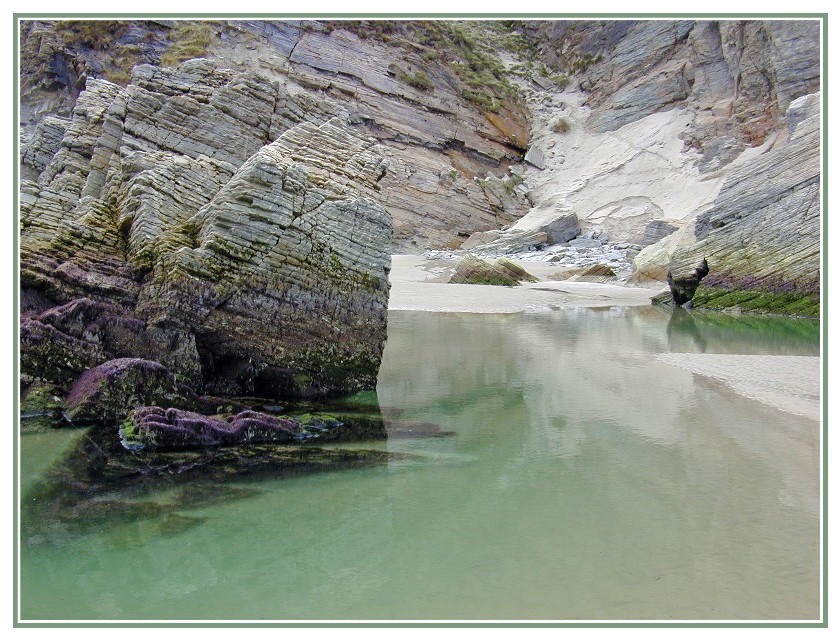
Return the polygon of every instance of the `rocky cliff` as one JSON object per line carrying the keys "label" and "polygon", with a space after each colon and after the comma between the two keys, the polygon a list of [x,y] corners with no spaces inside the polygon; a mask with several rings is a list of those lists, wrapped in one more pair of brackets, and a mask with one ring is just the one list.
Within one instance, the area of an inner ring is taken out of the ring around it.
{"label": "rocky cliff", "polygon": [[67,385],[89,369],[115,358],[142,358],[161,363],[182,382],[208,394],[312,395],[374,387],[385,338],[392,220],[379,203],[380,181],[388,169],[374,139],[363,136],[339,116],[318,124],[289,117],[296,104],[281,85],[256,73],[231,71],[206,60],[194,60],[173,68],[136,66],[132,82],[126,87],[89,77],[67,121],[55,116],[40,121],[21,158],[29,176],[21,185],[21,356],[23,378]]}
{"label": "rocky cliff", "polygon": [[[530,166],[523,174],[533,208],[507,233],[528,237],[578,219],[581,233],[613,245],[628,246],[635,257],[635,280],[665,280],[668,272],[691,274],[704,255],[708,256],[709,285],[735,290],[803,295],[811,302],[796,302],[797,308],[818,313],[820,230],[819,192],[820,30],[819,21],[685,21],[579,21],[527,22],[522,28],[536,44],[541,60],[551,69],[566,70],[574,78],[562,92],[550,87],[524,91],[532,116]],[[720,307],[736,299],[720,297]],[[771,310],[784,310],[775,300]]]}
{"label": "rocky cliff", "polygon": [[[288,126],[304,121],[319,125],[336,116],[348,121],[361,135],[376,138],[389,166],[381,181],[378,199],[394,220],[393,248],[403,251],[457,245],[475,231],[499,228],[515,221],[529,209],[524,189],[509,172],[510,163],[518,163],[528,146],[527,113],[513,86],[505,81],[502,68],[490,45],[480,40],[485,25],[407,21],[252,21],[92,21],[24,22],[21,27],[22,56],[21,83],[23,139],[40,150],[27,152],[26,167],[40,167],[53,148],[87,78],[105,78],[122,85],[146,81],[140,78],[131,79],[134,67],[142,62],[165,67],[187,59],[202,57],[215,60],[215,67],[254,73],[283,87],[275,108],[266,102],[251,114],[251,123],[242,120],[242,143],[255,137],[271,141]],[[213,133],[213,122],[205,122],[205,139]],[[213,143],[224,149],[226,140]]]}
{"label": "rocky cliff", "polygon": [[[375,199],[393,218],[392,250],[399,252],[462,246],[477,250],[490,241],[495,252],[569,241],[575,234],[635,257],[635,281],[663,280],[683,251],[701,241],[711,254],[733,253],[712,247],[725,233],[707,234],[705,219],[718,216],[746,192],[724,186],[756,172],[775,154],[815,157],[817,135],[793,140],[798,100],[817,93],[820,86],[820,23],[816,20],[383,21],[153,21],[25,22],[22,26],[22,176],[35,180],[55,155],[73,156],[62,144],[73,111],[86,102],[78,93],[89,78],[109,78],[117,84],[138,86],[162,76],[157,70],[197,56],[207,58],[215,72],[243,78],[251,94],[271,97],[253,103],[246,117],[219,89],[206,109],[167,103],[163,113],[153,101],[137,112],[128,134],[178,146],[178,122],[191,122],[194,161],[217,163],[201,175],[220,184],[228,179],[223,162],[236,166],[289,128],[305,121],[318,126],[338,117],[362,137],[375,137],[388,164]],[[801,288],[801,277],[789,271],[740,278],[710,257],[711,279],[736,287]],[[819,211],[805,218],[772,216],[777,237],[803,236],[809,244],[819,240]],[[768,244],[757,238],[735,271],[749,271],[754,256],[768,266],[776,263],[777,252],[761,253]],[[796,251],[802,273],[819,273],[818,250]],[[191,77],[197,88],[169,87],[201,100],[212,90]],[[142,123],[149,113],[159,113],[167,124],[157,133]],[[276,92],[266,91],[260,83],[278,84]],[[768,182],[756,181],[752,186],[763,191]],[[217,132],[215,117],[228,123]]]}
{"label": "rocky cliff", "polygon": [[724,184],[712,207],[697,218],[694,233],[695,243],[675,251],[670,264],[671,275],[678,280],[702,259],[707,260],[710,272],[703,280],[693,302],[712,308],[739,307],[746,310],[754,308],[819,316],[820,290],[820,95],[809,95],[793,100],[788,111],[789,138],[786,144],[775,147],[752,162],[736,169]]}

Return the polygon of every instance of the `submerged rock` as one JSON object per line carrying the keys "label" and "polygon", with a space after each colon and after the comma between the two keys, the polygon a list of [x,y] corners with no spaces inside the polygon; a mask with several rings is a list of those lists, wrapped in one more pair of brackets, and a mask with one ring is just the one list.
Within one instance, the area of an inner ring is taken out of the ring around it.
{"label": "submerged rock", "polygon": [[63,456],[47,470],[45,477],[22,497],[23,544],[66,544],[68,536],[147,521],[155,533],[174,535],[201,523],[201,519],[181,514],[182,510],[209,506],[217,502],[247,498],[257,493],[254,489],[231,486],[227,483],[290,476],[385,464],[390,461],[410,458],[410,455],[372,449],[348,449],[276,444],[258,444],[193,448],[128,450],[121,442],[116,428],[99,425],[82,432]]}

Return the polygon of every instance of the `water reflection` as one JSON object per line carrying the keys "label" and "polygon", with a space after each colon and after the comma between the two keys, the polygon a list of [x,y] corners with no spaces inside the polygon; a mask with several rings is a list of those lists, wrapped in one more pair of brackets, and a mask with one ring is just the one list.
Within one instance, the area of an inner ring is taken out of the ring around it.
{"label": "water reflection", "polygon": [[770,321],[743,325],[695,313],[677,320],[657,309],[607,309],[499,316],[393,312],[377,393],[356,398],[358,414],[379,404],[387,440],[334,446],[341,450],[378,448],[390,455],[385,465],[227,485],[252,492],[219,502],[212,484],[183,496],[178,486],[158,494],[155,503],[181,505],[168,521],[141,520],[71,538],[64,547],[45,544],[23,547],[23,609],[29,617],[90,618],[281,619],[813,619],[819,614],[819,432],[815,422],[783,414],[655,359],[653,354],[671,351],[812,354],[818,349],[810,326]]}
{"label": "water reflection", "polygon": [[[33,464],[41,473],[31,473],[23,487],[22,510],[22,543],[29,545],[66,545],[74,537],[139,523],[151,523],[141,529],[159,536],[175,536],[201,524],[203,520],[183,512],[250,497],[259,490],[235,486],[230,483],[252,482],[303,474],[385,464],[401,455],[363,447],[343,448],[335,443],[383,440],[387,437],[375,390],[316,404],[309,402],[277,408],[286,414],[292,407],[296,416],[328,416],[337,426],[323,431],[302,444],[287,445],[257,444],[203,448],[179,447],[128,448],[122,443],[117,425],[99,425],[81,429],[58,430],[53,438],[40,434],[27,434],[28,441],[60,440],[66,447],[49,465]],[[249,398],[249,405],[256,403],[265,411],[264,401]]]}
{"label": "water reflection", "polygon": [[669,350],[677,352],[745,353],[783,355],[820,355],[819,344],[820,326],[817,320],[773,316],[735,315],[694,310],[690,312],[678,307],[670,311],[662,309],[661,313],[670,314],[667,331]]}

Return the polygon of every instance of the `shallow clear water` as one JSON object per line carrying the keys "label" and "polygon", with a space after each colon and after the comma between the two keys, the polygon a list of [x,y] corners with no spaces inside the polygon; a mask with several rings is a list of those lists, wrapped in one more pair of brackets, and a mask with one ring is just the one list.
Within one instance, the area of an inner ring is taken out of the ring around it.
{"label": "shallow clear water", "polygon": [[[184,531],[164,530],[147,520],[57,539],[27,539],[25,521],[21,551],[22,619],[519,619],[811,619],[819,617],[819,423],[770,409],[700,377],[655,360],[652,353],[671,352],[819,355],[818,327],[807,321],[681,315],[674,320],[658,309],[603,309],[496,316],[392,312],[378,390],[379,401],[395,434],[415,421],[437,424],[449,437],[391,438],[374,446],[417,455],[385,466],[245,484],[260,491],[253,496],[183,512],[195,522]],[[69,441],[66,433],[21,436],[23,493]]]}

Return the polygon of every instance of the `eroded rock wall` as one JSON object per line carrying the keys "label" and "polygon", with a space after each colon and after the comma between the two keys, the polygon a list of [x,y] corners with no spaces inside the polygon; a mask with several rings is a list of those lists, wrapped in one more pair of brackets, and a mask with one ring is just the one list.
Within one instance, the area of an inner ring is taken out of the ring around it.
{"label": "eroded rock wall", "polygon": [[[388,165],[374,139],[361,135],[342,117],[293,124],[296,102],[280,84],[256,73],[226,70],[207,60],[194,60],[173,69],[137,66],[133,83],[124,88],[106,81],[89,79],[57,146],[50,136],[33,137],[22,157],[40,159],[57,149],[34,180],[23,181],[21,202],[22,368],[25,377],[67,382],[88,368],[116,357],[141,357],[160,362],[202,391],[227,394],[312,395],[374,387],[385,336],[392,222],[380,203],[380,184]],[[108,339],[116,325],[127,335],[123,340]],[[41,159],[28,165],[36,174]]]}
{"label": "eroded rock wall", "polygon": [[[473,53],[452,47],[447,51],[418,43],[419,22],[386,22],[391,34],[377,37],[369,27],[361,28],[352,21],[205,21],[193,29],[206,29],[208,44],[194,55],[216,61],[212,66],[195,64],[189,78],[170,80],[162,66],[178,43],[178,34],[192,25],[170,21],[132,21],[129,28],[115,26],[105,35],[89,26],[41,21],[28,22],[21,30],[25,46],[23,102],[29,105],[23,137],[45,155],[51,151],[46,137],[55,138],[56,121],[50,128],[38,124],[47,113],[67,118],[76,98],[72,86],[83,87],[86,77],[102,78],[119,73],[98,48],[103,38],[127,60],[156,61],[155,65],[140,65],[132,73],[130,101],[134,104],[123,134],[142,149],[150,142],[157,148],[238,164],[300,121],[321,124],[339,115],[365,136],[376,137],[389,164],[379,198],[394,220],[393,248],[399,252],[457,245],[475,231],[499,228],[523,216],[529,206],[524,189],[514,190],[506,181],[510,164],[519,162],[529,144],[525,105],[510,96],[484,107],[465,98],[468,87],[455,71],[457,64],[471,68],[457,56]],[[245,112],[229,98],[244,90],[252,95]],[[44,163],[30,151],[23,161],[27,167]],[[151,82],[162,101],[143,95]],[[270,92],[259,83],[278,83],[281,89]],[[54,60],[71,71],[56,75]],[[193,131],[186,141],[178,138],[186,127]],[[156,115],[155,125],[146,122],[151,113]],[[231,86],[230,74],[238,74]]]}
{"label": "eroded rock wall", "polygon": [[775,294],[791,294],[819,299],[820,289],[821,245],[820,201],[821,179],[820,144],[820,94],[813,94],[795,100],[790,106],[788,119],[791,127],[789,140],[735,171],[723,186],[711,209],[697,218],[693,244],[675,251],[669,266],[675,277],[679,277],[705,256],[711,273],[702,280],[701,286],[729,291],[757,291]]}

